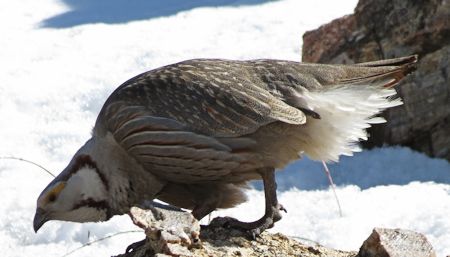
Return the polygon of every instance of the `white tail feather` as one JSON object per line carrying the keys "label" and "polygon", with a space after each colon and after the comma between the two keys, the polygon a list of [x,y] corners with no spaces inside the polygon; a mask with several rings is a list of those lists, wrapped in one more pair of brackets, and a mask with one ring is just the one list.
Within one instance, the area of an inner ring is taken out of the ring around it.
{"label": "white tail feather", "polygon": [[373,117],[385,109],[403,104],[401,100],[392,98],[396,93],[394,89],[384,88],[379,86],[369,85],[346,85],[319,92],[306,92],[303,96],[314,111],[320,114],[321,119],[313,119],[308,117],[306,124],[301,129],[302,136],[310,139],[315,144],[305,144],[303,150],[306,155],[315,160],[334,161],[338,161],[340,155],[352,155],[353,153],[361,150],[358,144],[359,140],[367,140],[366,128],[370,127],[370,124],[376,124],[385,122],[385,119],[381,117]]}

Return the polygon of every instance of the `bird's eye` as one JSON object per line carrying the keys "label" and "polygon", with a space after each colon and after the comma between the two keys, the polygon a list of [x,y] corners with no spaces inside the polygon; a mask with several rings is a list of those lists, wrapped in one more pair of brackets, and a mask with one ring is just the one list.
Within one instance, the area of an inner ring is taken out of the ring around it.
{"label": "bird's eye", "polygon": [[60,193],[64,188],[66,183],[65,182],[61,182],[52,188],[52,189],[47,195],[46,200],[49,202],[54,202]]}
{"label": "bird's eye", "polygon": [[48,196],[49,203],[50,202],[54,202],[56,199],[56,194],[52,193]]}

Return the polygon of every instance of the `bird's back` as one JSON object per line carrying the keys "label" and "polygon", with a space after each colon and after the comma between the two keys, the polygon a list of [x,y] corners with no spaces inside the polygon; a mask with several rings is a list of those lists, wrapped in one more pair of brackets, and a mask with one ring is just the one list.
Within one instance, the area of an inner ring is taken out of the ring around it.
{"label": "bird's back", "polygon": [[[158,145],[157,150],[148,148],[147,155],[155,151],[155,156],[170,155],[165,157],[185,159],[193,158],[198,150],[205,152],[204,158],[214,160],[222,158],[228,164],[212,165],[218,175],[210,179],[217,179],[239,172],[251,170],[261,165],[282,167],[299,156],[302,151],[316,159],[335,160],[342,154],[350,154],[356,149],[355,142],[366,137],[364,129],[372,122],[371,118],[383,109],[400,104],[387,98],[396,93],[389,88],[409,72],[416,57],[407,57],[379,62],[374,62],[349,66],[299,63],[290,61],[270,60],[237,61],[213,59],[190,60],[166,66],[139,75],[122,84],[107,100],[98,118],[94,132],[101,135],[108,131],[113,133],[119,142],[124,142],[126,138],[139,134],[141,140],[134,138],[134,145],[123,146],[130,148],[142,143]],[[178,147],[178,152],[171,148],[173,155],[161,153],[167,145]],[[146,138],[150,131],[161,131],[160,135],[151,139]],[[166,131],[188,132],[192,134],[174,136],[174,132]],[[182,153],[194,149],[192,154]]]}

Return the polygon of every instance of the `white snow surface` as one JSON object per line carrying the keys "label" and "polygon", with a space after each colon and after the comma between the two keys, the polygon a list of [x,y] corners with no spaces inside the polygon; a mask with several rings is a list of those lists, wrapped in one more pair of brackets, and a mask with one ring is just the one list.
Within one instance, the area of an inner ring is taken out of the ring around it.
{"label": "white snow surface", "polygon": [[[108,95],[122,82],[135,75],[159,66],[191,58],[205,57],[239,59],[268,58],[300,60],[302,33],[351,12],[356,4],[356,0],[335,1],[331,0],[304,1],[292,0],[271,1],[249,0],[144,1],[123,2],[118,0],[100,1],[46,0],[36,1],[32,0],[10,1],[2,0],[0,4],[0,122],[0,156],[15,156],[34,161],[56,173],[63,169],[73,154],[88,138],[98,112]],[[403,228],[425,233],[440,257],[450,253],[450,165],[446,160],[432,159],[405,148],[383,148],[363,152],[351,157],[342,158],[340,163],[331,165],[343,211],[343,217],[339,217],[333,195],[327,186],[327,180],[319,164],[306,159],[291,165],[278,175],[280,201],[288,210],[283,219],[271,230],[316,241],[327,246],[356,251],[374,227]],[[115,217],[108,222],[80,224],[56,221],[47,223],[36,235],[33,231],[32,222],[37,196],[52,178],[42,170],[24,162],[0,159],[0,247],[3,256],[61,256],[90,241],[122,231],[136,230],[127,216]],[[119,235],[73,252],[68,256],[107,256],[122,253],[130,243],[144,238],[142,232]],[[248,221],[261,216],[264,208],[263,193],[257,189],[249,191],[249,202],[233,209],[218,211],[213,215],[231,215]]]}

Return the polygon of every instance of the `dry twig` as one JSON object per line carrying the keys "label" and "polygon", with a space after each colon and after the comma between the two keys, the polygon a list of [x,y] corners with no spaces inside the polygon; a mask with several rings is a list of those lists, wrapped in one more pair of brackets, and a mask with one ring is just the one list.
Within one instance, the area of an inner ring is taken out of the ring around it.
{"label": "dry twig", "polygon": [[323,166],[326,173],[331,187],[333,192],[338,206],[340,218],[341,217],[343,216],[342,213],[341,207],[337,194],[336,195],[335,185],[331,176],[331,174],[325,162],[323,160],[322,162]]}
{"label": "dry twig", "polygon": [[55,177],[55,175],[47,169],[39,164],[36,163],[32,161],[25,159],[17,157],[11,156],[0,156],[0,159],[11,160],[16,160],[25,162],[36,166],[47,172],[47,173],[53,177]]}
{"label": "dry twig", "polygon": [[61,256],[61,257],[65,257],[68,256],[81,249],[96,243],[106,240],[119,235],[123,234],[141,232],[141,233],[144,231],[140,230],[131,230],[129,231],[123,231],[112,234],[95,240],[91,241],[88,242],[79,247],[72,250]]}

